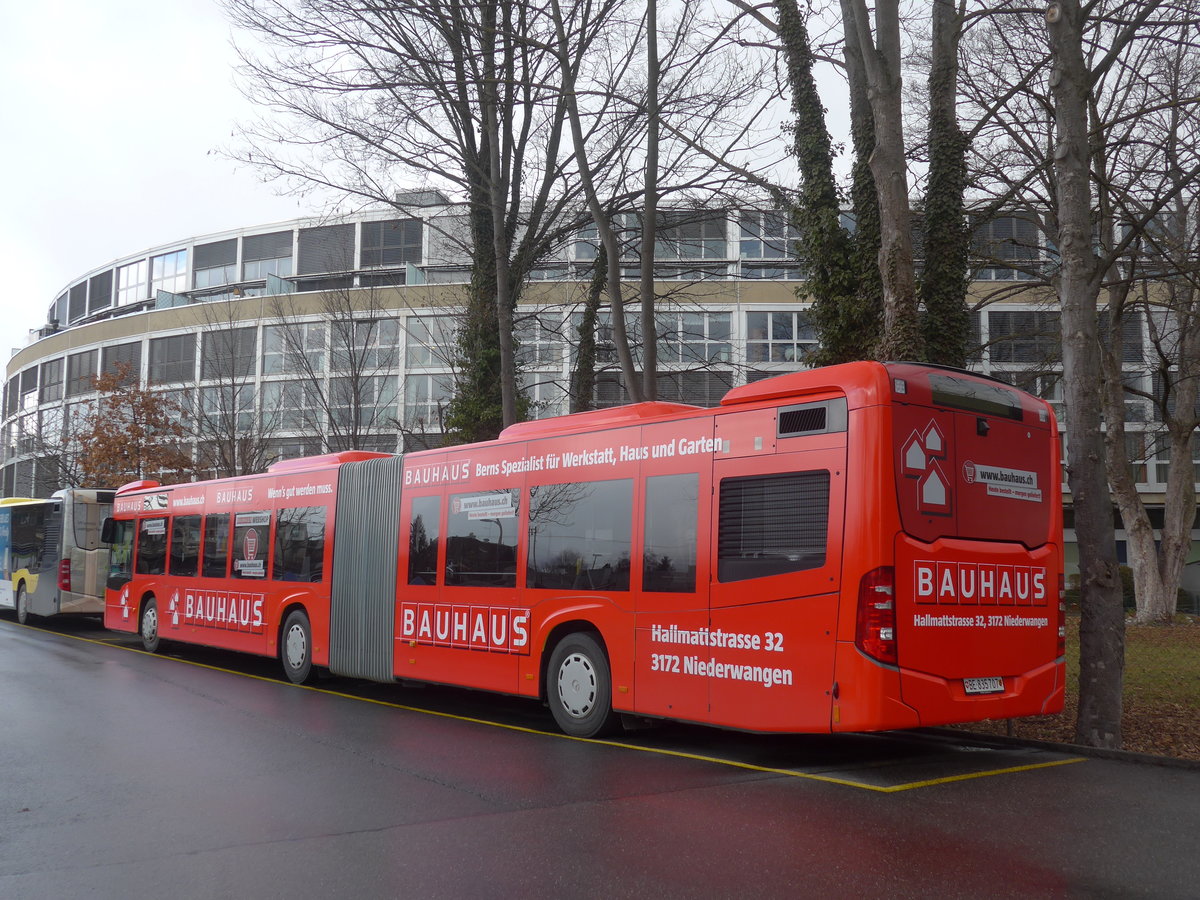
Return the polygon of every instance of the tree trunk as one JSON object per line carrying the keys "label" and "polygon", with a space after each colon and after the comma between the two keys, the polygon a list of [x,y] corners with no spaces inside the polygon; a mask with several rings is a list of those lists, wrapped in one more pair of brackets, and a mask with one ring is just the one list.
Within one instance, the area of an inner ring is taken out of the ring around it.
{"label": "tree trunk", "polygon": [[963,368],[967,361],[967,347],[970,331],[970,316],[966,304],[969,237],[965,222],[963,199],[966,177],[966,156],[968,141],[957,121],[958,54],[962,21],[952,0],[934,0],[932,22],[932,62],[929,79],[930,117],[928,140],[929,172],[925,208],[924,268],[921,279],[921,296],[924,308],[922,327],[926,361]]}
{"label": "tree trunk", "polygon": [[640,288],[642,339],[642,399],[649,401],[657,399],[657,334],[654,259],[657,225],[659,144],[659,129],[658,96],[660,69],[658,54],[656,9],[658,0],[646,0],[646,67],[647,75],[646,92],[647,136],[643,199],[643,228],[641,244]]}
{"label": "tree trunk", "polygon": [[1091,82],[1082,51],[1083,15],[1076,0],[1068,0],[1049,7],[1049,43],[1055,66],[1051,75],[1057,134],[1054,168],[1058,187],[1057,205],[1061,270],[1056,280],[1061,309],[1064,379],[1064,401],[1067,409],[1068,469],[1081,574],[1080,693],[1075,739],[1081,744],[1110,748],[1120,748],[1124,651],[1124,619],[1110,498],[1107,484],[1100,398],[1101,365],[1097,305],[1100,280],[1099,263],[1092,249],[1093,227],[1087,104]]}
{"label": "tree trunk", "polygon": [[855,27],[865,66],[875,130],[875,145],[870,161],[879,199],[880,221],[880,245],[878,261],[883,287],[883,337],[876,354],[883,359],[922,359],[923,353],[918,315],[911,233],[911,220],[903,130],[900,27],[898,0],[880,0],[875,9],[875,35],[872,39],[869,15],[864,0],[855,0]]}

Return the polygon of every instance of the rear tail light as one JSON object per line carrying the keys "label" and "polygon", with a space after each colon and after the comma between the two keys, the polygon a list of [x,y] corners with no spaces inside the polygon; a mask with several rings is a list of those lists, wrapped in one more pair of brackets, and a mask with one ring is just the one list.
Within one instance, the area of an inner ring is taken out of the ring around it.
{"label": "rear tail light", "polygon": [[1058,623],[1056,657],[1059,658],[1065,657],[1066,651],[1066,624],[1065,575],[1060,573],[1058,579],[1059,584]]}
{"label": "rear tail light", "polygon": [[880,662],[895,665],[897,661],[895,633],[896,618],[895,603],[895,575],[893,567],[880,567],[866,574],[860,581],[855,644],[863,653]]}
{"label": "rear tail light", "polygon": [[58,577],[58,589],[65,591],[71,591],[71,565],[69,559],[64,559],[60,561]]}

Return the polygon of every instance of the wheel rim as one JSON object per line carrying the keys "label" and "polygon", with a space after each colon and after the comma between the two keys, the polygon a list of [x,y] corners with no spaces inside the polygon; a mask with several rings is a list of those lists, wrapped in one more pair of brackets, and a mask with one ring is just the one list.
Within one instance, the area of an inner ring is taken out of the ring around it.
{"label": "wheel rim", "polygon": [[563,660],[558,673],[558,693],[563,709],[574,718],[584,718],[595,708],[597,689],[597,678],[595,669],[590,659],[581,653],[576,652],[569,655]]}
{"label": "wheel rim", "polygon": [[288,666],[297,670],[303,666],[307,658],[307,641],[304,629],[300,624],[292,626],[288,632],[285,644]]}
{"label": "wheel rim", "polygon": [[17,614],[19,622],[24,622],[27,617],[27,595],[23,587],[18,590],[17,599]]}
{"label": "wheel rim", "polygon": [[155,606],[150,606],[144,611],[142,625],[142,630],[144,638],[149,641],[153,641],[157,636],[157,611]]}

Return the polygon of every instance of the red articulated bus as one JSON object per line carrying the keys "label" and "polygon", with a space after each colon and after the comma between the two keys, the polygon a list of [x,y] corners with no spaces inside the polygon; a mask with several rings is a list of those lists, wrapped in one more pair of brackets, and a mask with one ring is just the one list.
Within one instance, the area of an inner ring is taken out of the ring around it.
{"label": "red articulated bus", "polygon": [[109,530],[114,549],[104,622],[111,629],[139,633],[150,651],[164,639],[279,657],[290,680],[307,682],[317,667],[358,678],[436,682],[544,699],[562,730],[576,736],[596,736],[617,726],[621,715],[674,719],[767,733],[885,730],[1057,712],[1064,699],[1062,529],[1057,425],[1048,403],[986,377],[931,366],[864,362],[788,374],[732,389],[715,410],[657,401],[513,425],[497,441],[397,456],[355,452],[283,462],[261,475],[173,486],[137,482],[118,491]]}

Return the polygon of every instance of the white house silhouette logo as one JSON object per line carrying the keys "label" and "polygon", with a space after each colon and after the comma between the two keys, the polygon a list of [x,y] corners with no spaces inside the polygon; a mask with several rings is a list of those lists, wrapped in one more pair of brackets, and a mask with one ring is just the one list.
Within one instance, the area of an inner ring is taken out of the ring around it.
{"label": "white house silhouette logo", "polygon": [[951,483],[943,468],[947,454],[946,440],[937,423],[932,419],[922,432],[914,431],[902,446],[902,472],[905,477],[916,479],[918,483],[917,496],[918,509],[924,514],[949,515],[951,510]]}

